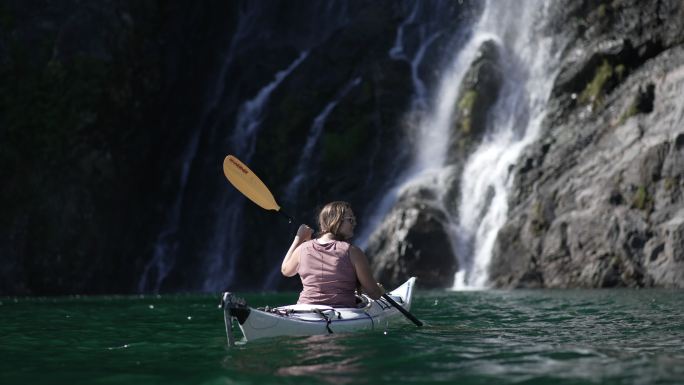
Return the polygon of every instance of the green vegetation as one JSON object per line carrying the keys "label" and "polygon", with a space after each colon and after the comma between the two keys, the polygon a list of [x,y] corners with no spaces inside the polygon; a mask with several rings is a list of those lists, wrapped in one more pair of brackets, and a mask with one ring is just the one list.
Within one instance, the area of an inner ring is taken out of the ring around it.
{"label": "green vegetation", "polygon": [[292,148],[291,143],[293,136],[305,137],[308,133],[311,123],[311,111],[302,107],[304,98],[300,95],[286,96],[279,106],[279,115],[287,118],[280,120],[271,128],[272,135],[262,135],[260,139],[258,152],[271,154],[273,160],[272,165],[274,174],[281,178],[287,177],[292,168],[289,159],[292,159],[292,151],[298,151],[299,149]]}
{"label": "green vegetation", "polygon": [[621,260],[619,256],[615,255],[613,255],[610,259],[610,266],[614,268],[619,269],[621,266]]}
{"label": "green vegetation", "polygon": [[544,214],[544,207],[542,202],[537,201],[532,204],[531,210],[531,219],[530,223],[533,234],[539,236],[545,231],[548,226]]}
{"label": "green vegetation", "polygon": [[[0,124],[4,129],[0,137],[0,177],[7,183],[0,196],[5,214],[3,225],[15,226],[7,221],[27,215],[32,210],[37,210],[32,202],[42,202],[42,213],[49,207],[63,207],[65,200],[75,191],[85,191],[84,185],[93,174],[93,165],[80,160],[98,150],[105,144],[101,132],[95,128],[102,115],[102,101],[111,69],[109,64],[83,55],[75,55],[68,63],[53,59],[43,62],[35,60],[36,56],[49,57],[49,51],[55,36],[46,36],[44,44],[28,48],[11,38],[7,41],[10,48],[8,57],[0,68],[0,75],[4,80],[0,85]],[[106,171],[98,172],[92,183],[97,184]],[[57,234],[62,223],[56,221],[52,232]],[[82,170],[81,164],[88,167]],[[82,207],[83,213],[88,208]]]}
{"label": "green vegetation", "polygon": [[597,13],[599,18],[602,18],[606,16],[607,11],[606,6],[605,4],[601,4],[598,8]]}
{"label": "green vegetation", "polygon": [[633,199],[632,206],[637,209],[642,210],[647,210],[651,207],[653,202],[651,197],[648,193],[646,186],[639,186]]}
{"label": "green vegetation", "polygon": [[618,80],[618,81],[622,81],[624,78],[626,72],[626,68],[624,64],[618,64],[615,68],[615,72],[617,76]]}
{"label": "green vegetation", "polygon": [[20,74],[16,82],[11,82],[1,89],[5,123],[8,130],[8,145],[12,148],[24,148],[32,151],[43,160],[67,157],[70,141],[75,140],[84,128],[97,120],[97,103],[102,95],[103,79],[108,71],[106,64],[80,56],[68,67],[57,61],[51,61],[44,67],[28,73]]}
{"label": "green vegetation", "polygon": [[676,179],[671,177],[668,177],[664,179],[664,187],[666,191],[672,191],[676,185]]}
{"label": "green vegetation", "polygon": [[619,120],[618,125],[622,125],[623,124],[630,118],[638,114],[639,111],[637,106],[636,99],[635,101],[630,104],[630,105],[621,116]]}
{"label": "green vegetation", "polygon": [[368,134],[366,128],[361,124],[357,124],[346,128],[343,132],[326,132],[323,138],[323,163],[328,166],[338,166],[343,163],[349,161],[358,156],[367,138]]}
{"label": "green vegetation", "polygon": [[[354,112],[343,114],[331,114],[328,120],[326,130],[322,139],[323,149],[323,164],[327,167],[338,167],[357,158],[366,150],[370,134],[369,127],[373,127],[373,110],[375,109],[374,90],[371,84],[364,82],[357,92],[351,94],[341,107],[345,110]],[[347,103],[351,105],[342,106]]]}
{"label": "green vegetation", "polygon": [[610,63],[607,60],[603,60],[601,66],[597,68],[593,80],[589,83],[581,94],[579,98],[580,103],[585,104],[591,103],[595,107],[601,105],[603,102],[603,98],[607,82],[613,77],[614,70]]}
{"label": "green vegetation", "polygon": [[469,135],[471,131],[472,127],[471,118],[473,108],[478,95],[477,91],[473,90],[468,90],[461,98],[458,103],[458,108],[461,113],[461,119],[460,123],[461,133],[464,135]]}
{"label": "green vegetation", "polygon": [[64,12],[46,12],[48,5],[32,5],[44,10],[27,17],[30,6],[19,3],[0,6],[0,44],[5,55],[0,62],[0,160],[0,177],[5,185],[0,191],[0,228],[17,241],[1,245],[9,261],[21,261],[21,274],[44,277],[38,282],[23,283],[31,290],[43,291],[78,290],[71,281],[77,273],[86,276],[98,269],[108,269],[112,254],[118,253],[105,241],[130,232],[122,223],[126,220],[124,206],[136,212],[146,197],[125,195],[133,189],[144,189],[149,174],[145,169],[155,149],[150,147],[159,137],[149,123],[150,112],[157,109],[161,84],[161,59],[155,26],[147,21],[157,20],[159,13],[154,10],[136,9],[135,19],[141,24],[122,24],[118,18],[103,18],[103,23],[92,36],[63,34],[61,28],[71,11],[83,16],[97,9],[70,2]]}
{"label": "green vegetation", "polygon": [[8,5],[4,2],[0,2],[0,29],[3,31],[11,31],[14,27],[15,22],[12,13],[8,9]]}

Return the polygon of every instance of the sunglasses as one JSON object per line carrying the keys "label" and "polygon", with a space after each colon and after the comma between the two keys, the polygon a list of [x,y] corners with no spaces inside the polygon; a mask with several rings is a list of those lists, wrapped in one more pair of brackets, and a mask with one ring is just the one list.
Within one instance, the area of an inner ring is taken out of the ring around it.
{"label": "sunglasses", "polygon": [[352,225],[356,225],[357,222],[356,221],[355,217],[346,217],[342,219],[345,219],[343,220],[349,221]]}

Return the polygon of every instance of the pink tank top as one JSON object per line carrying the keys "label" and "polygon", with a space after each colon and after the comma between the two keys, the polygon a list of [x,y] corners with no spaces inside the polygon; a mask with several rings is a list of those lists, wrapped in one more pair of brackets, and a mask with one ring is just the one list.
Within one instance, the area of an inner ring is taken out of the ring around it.
{"label": "pink tank top", "polygon": [[356,272],[350,259],[350,244],[343,241],[333,241],[324,245],[318,243],[313,239],[302,244],[299,251],[300,257],[298,271],[303,285],[303,289],[299,297],[298,304],[316,304],[340,307],[355,307],[355,290],[357,286]]}

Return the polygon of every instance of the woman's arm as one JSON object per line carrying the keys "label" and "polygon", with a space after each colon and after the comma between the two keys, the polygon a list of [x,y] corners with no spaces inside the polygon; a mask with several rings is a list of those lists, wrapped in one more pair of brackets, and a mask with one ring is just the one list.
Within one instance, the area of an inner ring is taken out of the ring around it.
{"label": "woman's arm", "polygon": [[298,251],[298,246],[308,240],[310,240],[313,234],[313,230],[306,225],[302,224],[299,228],[291,246],[284,257],[281,267],[281,272],[284,276],[289,277],[293,276],[297,273],[300,257]]}
{"label": "woman's arm", "polygon": [[358,247],[352,245],[350,248],[350,258],[356,272],[357,278],[361,285],[365,293],[369,295],[373,299],[378,299],[385,293],[384,289],[373,277],[367,257]]}

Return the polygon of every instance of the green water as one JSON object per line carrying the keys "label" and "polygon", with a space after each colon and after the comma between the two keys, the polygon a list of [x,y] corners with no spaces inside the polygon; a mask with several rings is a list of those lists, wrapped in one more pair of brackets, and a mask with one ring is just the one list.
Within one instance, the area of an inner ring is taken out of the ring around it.
{"label": "green water", "polygon": [[[231,349],[227,347],[221,310],[217,309],[218,296],[96,297],[46,299],[0,299],[0,384],[345,384],[349,383],[388,384],[684,384],[684,292],[664,290],[554,291],[417,292],[412,312],[428,324],[420,330],[408,322],[390,328],[386,334],[381,331],[342,335],[279,338],[245,343]],[[296,294],[245,295],[254,306],[292,302]]]}

